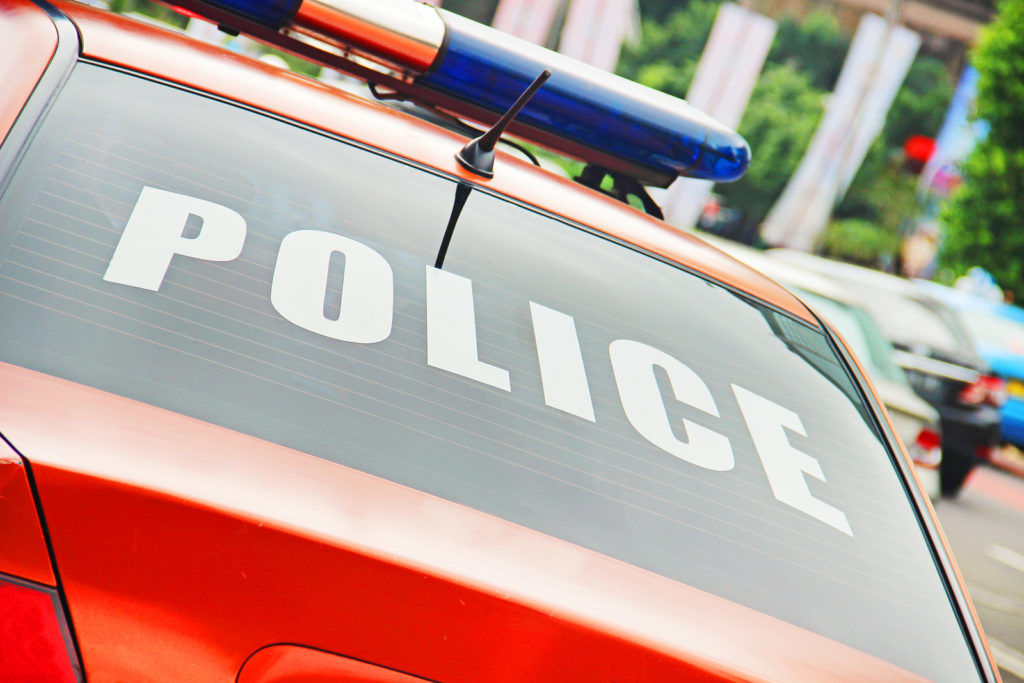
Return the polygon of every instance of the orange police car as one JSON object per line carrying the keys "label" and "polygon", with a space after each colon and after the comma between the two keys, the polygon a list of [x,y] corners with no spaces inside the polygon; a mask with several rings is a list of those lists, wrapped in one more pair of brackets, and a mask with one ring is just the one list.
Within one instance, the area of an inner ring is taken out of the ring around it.
{"label": "orange police car", "polygon": [[[658,211],[643,188],[686,176],[722,181],[738,178],[750,158],[744,140],[680,102],[517,41],[433,7],[401,0],[189,0],[185,7],[221,25],[371,83],[380,103],[174,33],[68,1],[0,0],[0,679],[14,681],[434,681],[446,683],[605,681],[991,681],[999,679],[957,569],[887,415],[844,343],[798,300],[774,283],[621,199]],[[494,148],[506,127],[510,134],[585,162],[578,181],[562,178]],[[385,104],[399,98],[489,129],[473,140]]]}

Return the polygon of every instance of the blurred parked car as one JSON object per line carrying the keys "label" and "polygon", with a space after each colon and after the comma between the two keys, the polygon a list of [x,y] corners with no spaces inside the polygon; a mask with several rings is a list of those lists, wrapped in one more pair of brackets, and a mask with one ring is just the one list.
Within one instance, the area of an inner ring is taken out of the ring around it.
{"label": "blurred parked car", "polygon": [[912,386],[919,395],[938,409],[941,418],[943,449],[940,477],[942,494],[955,497],[972,468],[982,460],[989,460],[999,442],[1000,410],[1006,395],[1004,382],[992,374],[988,365],[976,352],[971,338],[958,319],[940,302],[909,281],[892,275],[791,250],[771,249],[767,255],[808,269],[840,282],[856,291],[883,331],[897,349],[894,359],[905,371]]}
{"label": "blurred parked car", "polygon": [[993,372],[1006,382],[1007,399],[1002,408],[1001,436],[1006,441],[1018,447],[1024,447],[1024,310],[1016,306],[994,301],[934,283],[923,281],[915,281],[918,285],[954,310],[974,341],[978,352],[990,365]]}
{"label": "blurred parked car", "polygon": [[889,413],[897,432],[916,466],[918,477],[927,494],[934,500],[940,495],[941,433],[939,412],[914,392],[904,371],[892,359],[896,351],[853,290],[816,273],[778,259],[768,258],[763,252],[736,242],[700,233],[703,239],[790,289],[835,327],[856,355],[872,380]]}

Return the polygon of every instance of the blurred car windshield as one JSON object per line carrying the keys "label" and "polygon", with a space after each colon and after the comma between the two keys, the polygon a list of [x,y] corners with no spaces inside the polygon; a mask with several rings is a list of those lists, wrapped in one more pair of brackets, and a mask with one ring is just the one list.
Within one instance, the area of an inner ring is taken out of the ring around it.
{"label": "blurred car windshield", "polygon": [[964,345],[949,324],[939,313],[918,301],[889,292],[880,290],[865,298],[865,304],[888,338],[896,343],[907,346],[921,345],[935,349],[951,352],[964,351]]}
{"label": "blurred car windshield", "polygon": [[869,314],[861,310],[833,299],[800,289],[800,296],[823,315],[840,333],[870,373],[901,384],[908,384],[906,375],[892,360],[893,347]]}
{"label": "blurred car windshield", "polygon": [[1006,351],[1011,353],[1024,355],[1024,323],[1002,316],[995,312],[978,309],[965,308],[960,310],[961,318],[968,331],[977,343],[985,347]]}

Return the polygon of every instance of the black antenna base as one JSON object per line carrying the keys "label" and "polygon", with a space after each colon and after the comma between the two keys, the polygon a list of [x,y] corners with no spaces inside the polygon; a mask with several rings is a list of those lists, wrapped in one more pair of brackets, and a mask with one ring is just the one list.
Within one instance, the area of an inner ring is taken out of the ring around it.
{"label": "black antenna base", "polygon": [[476,174],[489,179],[493,177],[493,173],[495,153],[493,148],[485,150],[481,145],[482,136],[472,140],[463,147],[455,156],[458,163],[466,169]]}
{"label": "black antenna base", "polygon": [[494,149],[498,141],[505,130],[519,112],[551,75],[551,70],[545,69],[522,94],[505,114],[488,130],[482,135],[470,141],[454,156],[459,164],[469,171],[486,178],[492,178],[494,165]]}

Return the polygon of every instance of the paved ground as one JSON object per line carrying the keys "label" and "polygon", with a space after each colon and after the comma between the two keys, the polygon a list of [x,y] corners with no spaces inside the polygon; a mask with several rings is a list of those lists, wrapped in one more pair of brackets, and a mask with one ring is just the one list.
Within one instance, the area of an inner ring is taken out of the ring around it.
{"label": "paved ground", "polygon": [[1024,683],[1024,477],[986,467],[974,470],[957,500],[940,500],[935,507],[968,587],[1005,683]]}

